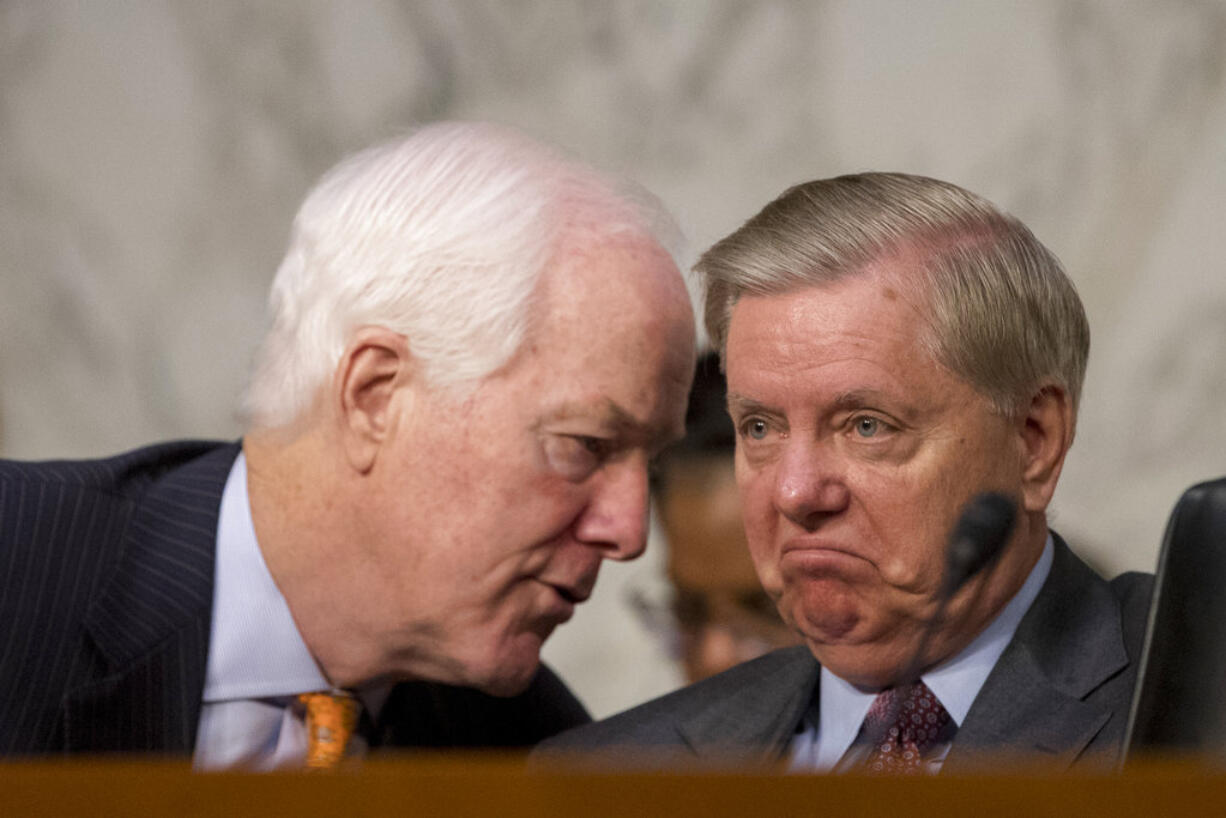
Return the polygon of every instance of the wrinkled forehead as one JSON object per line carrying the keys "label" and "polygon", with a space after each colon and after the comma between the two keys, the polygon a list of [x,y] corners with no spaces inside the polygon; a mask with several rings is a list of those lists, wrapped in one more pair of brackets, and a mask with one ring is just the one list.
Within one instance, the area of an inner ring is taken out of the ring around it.
{"label": "wrinkled forehead", "polygon": [[848,404],[869,400],[863,391],[888,388],[896,393],[922,387],[927,380],[949,383],[951,374],[940,362],[932,343],[931,321],[922,299],[917,298],[905,278],[894,276],[888,270],[883,274],[869,273],[771,295],[747,295],[733,308],[725,354],[725,368],[728,375],[730,407],[739,399],[759,400],[757,392],[771,384],[772,402],[785,399],[779,388],[802,383],[845,392]]}
{"label": "wrinkled forehead", "polygon": [[871,319],[873,311],[897,321],[900,310],[915,328],[917,336],[933,339],[935,331],[932,308],[931,281],[919,254],[891,254],[822,278],[810,279],[799,277],[793,281],[766,288],[742,291],[730,306],[728,326],[725,333],[722,365],[727,368],[727,335],[742,305],[747,301],[762,303],[790,303],[789,314],[796,319],[804,319],[806,313],[820,314],[828,309],[827,304],[842,299],[848,291],[858,290],[868,294],[866,309]]}
{"label": "wrinkled forehead", "polygon": [[539,407],[551,421],[567,421],[576,416],[598,419],[603,426],[621,431],[633,426],[648,437],[672,439],[682,431],[685,402],[694,363],[694,333],[692,312],[684,284],[670,257],[656,242],[643,240],[606,242],[577,251],[545,274],[534,300],[532,318],[520,350],[503,373],[522,387],[516,395],[528,405]]}

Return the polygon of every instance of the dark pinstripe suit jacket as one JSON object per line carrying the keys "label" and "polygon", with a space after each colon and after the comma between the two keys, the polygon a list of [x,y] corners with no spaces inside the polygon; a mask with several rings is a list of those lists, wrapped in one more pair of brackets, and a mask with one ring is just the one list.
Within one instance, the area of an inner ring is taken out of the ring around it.
{"label": "dark pinstripe suit jacket", "polygon": [[[189,754],[194,746],[206,664],[211,614],[216,525],[221,494],[239,444],[176,442],[146,448],[105,460],[22,463],[0,460],[0,754],[136,751]],[[374,746],[522,746],[589,719],[586,712],[555,675],[544,668],[526,694],[501,700],[473,691],[426,683],[398,684],[368,737]]]}

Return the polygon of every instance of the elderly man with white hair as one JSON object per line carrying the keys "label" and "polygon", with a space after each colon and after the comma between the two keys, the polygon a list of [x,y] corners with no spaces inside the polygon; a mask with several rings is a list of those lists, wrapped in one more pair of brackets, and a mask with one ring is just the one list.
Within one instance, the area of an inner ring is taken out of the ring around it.
{"label": "elderly man with white hair", "polygon": [[191,754],[197,768],[328,766],[371,746],[515,746],[588,720],[582,706],[539,661],[540,646],[591,592],[603,559],[634,559],[645,546],[648,460],[680,433],[693,362],[694,326],[686,288],[669,251],[673,224],[651,197],[504,128],[440,123],[348,158],[325,176],[303,203],[270,295],[270,323],[244,403],[248,429],[240,443],[173,442],[103,460],[0,464],[0,754],[134,751]]}

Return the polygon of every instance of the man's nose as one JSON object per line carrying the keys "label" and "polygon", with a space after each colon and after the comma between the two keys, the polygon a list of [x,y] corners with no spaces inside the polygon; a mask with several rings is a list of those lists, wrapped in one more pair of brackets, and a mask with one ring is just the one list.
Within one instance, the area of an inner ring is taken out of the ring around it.
{"label": "man's nose", "polygon": [[622,561],[631,560],[641,555],[645,549],[648,525],[649,496],[647,463],[645,457],[631,457],[615,463],[607,464],[595,478],[592,496],[576,527],[576,537],[582,541],[600,546],[604,551],[603,557]]}
{"label": "man's nose", "polygon": [[814,529],[824,518],[844,510],[849,503],[850,495],[837,460],[820,442],[794,438],[788,444],[777,463],[774,497],[776,507],[785,517],[806,530]]}

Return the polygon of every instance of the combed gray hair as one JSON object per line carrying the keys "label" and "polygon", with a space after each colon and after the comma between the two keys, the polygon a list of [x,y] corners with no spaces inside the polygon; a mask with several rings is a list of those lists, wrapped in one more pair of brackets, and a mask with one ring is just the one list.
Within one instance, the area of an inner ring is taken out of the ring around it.
{"label": "combed gray hair", "polygon": [[935,359],[991,400],[998,410],[1011,416],[1025,407],[1037,386],[1050,379],[1065,388],[1077,407],[1089,352],[1089,328],[1081,301],[1058,260],[1020,221],[966,190],[936,179],[895,173],[865,173],[809,182],[791,188],[702,256],[695,268],[706,288],[705,321],[711,341],[723,354],[732,309],[742,294],[774,295],[861,274],[877,262],[891,261],[902,285],[911,284],[928,306],[931,336],[926,340]]}
{"label": "combed gray hair", "polygon": [[355,329],[378,324],[403,334],[428,383],[447,386],[476,382],[506,364],[524,341],[534,292],[543,272],[558,262],[563,243],[585,246],[624,236],[653,239],[674,255],[679,249],[680,231],[654,197],[626,181],[613,179],[509,128],[480,123],[438,123],[351,156],[329,171],[308,195],[295,218],[287,251],[274,279],[269,296],[270,327],[261,346],[241,409],[248,425],[274,428],[294,422],[310,405],[319,389],[330,377]]}

